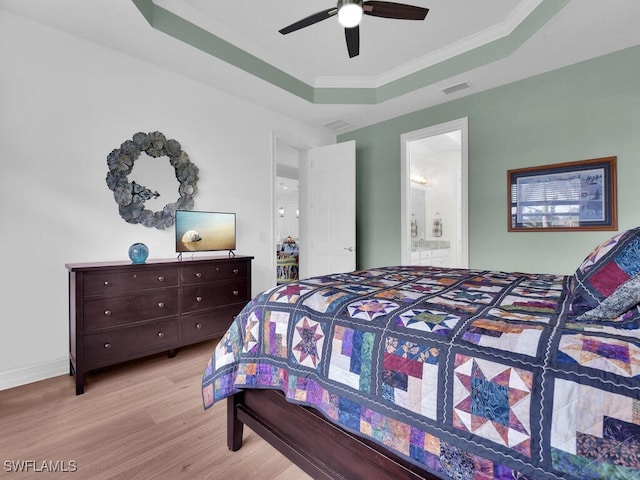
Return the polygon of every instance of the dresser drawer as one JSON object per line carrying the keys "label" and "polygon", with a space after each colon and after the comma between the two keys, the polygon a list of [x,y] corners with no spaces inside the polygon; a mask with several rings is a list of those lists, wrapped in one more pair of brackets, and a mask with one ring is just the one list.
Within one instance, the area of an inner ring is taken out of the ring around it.
{"label": "dresser drawer", "polygon": [[133,269],[127,272],[92,274],[86,274],[84,277],[84,296],[103,295],[108,295],[133,291],[156,288],[178,286],[178,273],[176,269],[155,269],[151,270],[143,269],[139,270]]}
{"label": "dresser drawer", "polygon": [[181,309],[183,313],[207,309],[229,304],[244,303],[248,300],[247,295],[247,282],[245,278],[240,280],[221,282],[184,287],[182,293],[182,304]]}
{"label": "dresser drawer", "polygon": [[99,329],[127,324],[162,317],[177,315],[178,311],[178,288],[169,288],[150,292],[99,298],[85,300],[84,307],[84,331],[89,332]]}
{"label": "dresser drawer", "polygon": [[218,264],[206,265],[207,264],[181,267],[181,282],[183,285],[188,284],[193,284],[204,283],[214,281],[238,278],[246,278],[248,274],[248,266],[247,262],[237,262],[229,261]]}
{"label": "dresser drawer", "polygon": [[86,335],[84,339],[84,353],[85,365],[87,369],[113,364],[131,358],[135,358],[146,354],[175,348],[178,344],[178,322],[176,318],[170,320],[154,322],[147,324],[100,333]]}
{"label": "dresser drawer", "polygon": [[235,318],[242,309],[245,304],[241,304],[234,307],[227,307],[217,310],[193,314],[185,315],[181,318],[180,330],[181,332],[181,344],[188,344],[207,339],[222,336],[233,322]]}

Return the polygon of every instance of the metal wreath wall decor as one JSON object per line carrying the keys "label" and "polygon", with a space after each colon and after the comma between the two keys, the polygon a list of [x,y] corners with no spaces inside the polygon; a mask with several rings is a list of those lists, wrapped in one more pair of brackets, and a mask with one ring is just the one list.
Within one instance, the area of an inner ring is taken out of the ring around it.
{"label": "metal wreath wall decor", "polygon": [[[127,140],[121,144],[120,148],[113,150],[107,157],[107,163],[109,170],[106,177],[108,188],[113,191],[114,198],[118,206],[120,215],[126,222],[161,229],[166,229],[174,224],[176,210],[191,210],[194,205],[193,196],[197,193],[198,167],[191,162],[187,153],[182,150],[179,142],[173,139],[167,140],[163,133],[157,132],[147,133],[139,132],[133,135],[132,140]],[[154,158],[168,156],[170,163],[175,168],[175,175],[179,183],[178,191],[179,196],[176,202],[166,204],[162,210],[155,212],[145,208],[145,201],[160,196],[159,192],[153,192],[146,187],[128,179],[136,161],[143,151]]]}

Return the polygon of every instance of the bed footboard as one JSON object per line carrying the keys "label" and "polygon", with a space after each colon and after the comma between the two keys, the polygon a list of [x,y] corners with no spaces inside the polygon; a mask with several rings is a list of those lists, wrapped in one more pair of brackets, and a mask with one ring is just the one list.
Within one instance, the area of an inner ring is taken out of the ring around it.
{"label": "bed footboard", "polygon": [[391,478],[401,480],[438,479],[414,465],[386,451],[377,445],[355,436],[329,422],[320,414],[311,409],[287,402],[282,392],[271,390],[252,390],[248,389],[227,399],[227,438],[229,450],[238,450],[242,445],[243,425],[246,425],[263,438],[294,463],[315,479],[335,480],[339,479],[352,480],[378,478]]}

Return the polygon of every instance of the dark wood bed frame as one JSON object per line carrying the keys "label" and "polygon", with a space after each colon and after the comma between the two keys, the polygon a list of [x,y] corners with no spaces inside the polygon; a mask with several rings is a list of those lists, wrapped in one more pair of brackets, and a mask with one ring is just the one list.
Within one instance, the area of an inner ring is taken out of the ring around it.
{"label": "dark wood bed frame", "polygon": [[386,479],[401,480],[418,479],[437,480],[438,478],[375,444],[352,434],[331,423],[320,414],[312,409],[288,402],[281,391],[260,389],[248,389],[227,399],[227,439],[229,450],[236,451],[242,447],[243,426],[246,425],[316,480],[369,480]]}

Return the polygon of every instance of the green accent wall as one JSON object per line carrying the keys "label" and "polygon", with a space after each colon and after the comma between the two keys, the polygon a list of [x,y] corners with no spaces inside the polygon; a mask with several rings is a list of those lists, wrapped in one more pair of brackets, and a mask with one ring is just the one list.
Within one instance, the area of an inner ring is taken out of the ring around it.
{"label": "green accent wall", "polygon": [[507,169],[612,156],[617,156],[618,182],[618,232],[640,225],[640,202],[638,198],[640,179],[640,46],[637,46],[399,117],[339,136],[338,141],[356,140],[356,175],[357,201],[358,269],[400,263],[401,157],[400,138],[402,134],[468,116],[469,141],[469,259],[471,268],[487,268],[500,270],[570,274],[595,246],[615,232],[507,232]]}

